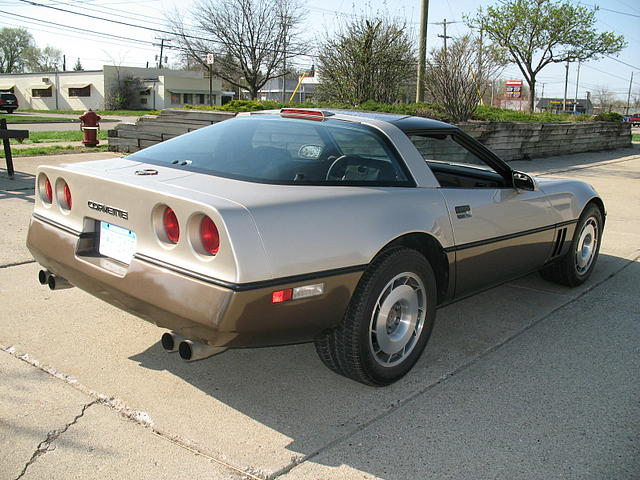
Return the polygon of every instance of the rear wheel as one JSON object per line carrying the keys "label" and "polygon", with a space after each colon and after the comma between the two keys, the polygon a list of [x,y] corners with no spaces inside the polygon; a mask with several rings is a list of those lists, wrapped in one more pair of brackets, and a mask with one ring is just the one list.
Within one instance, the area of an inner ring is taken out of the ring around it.
{"label": "rear wheel", "polygon": [[590,204],[583,212],[578,222],[570,248],[561,260],[541,270],[541,276],[547,280],[564,285],[573,287],[581,284],[587,280],[593,271],[599,252],[603,227],[603,216],[601,211],[595,204]]}
{"label": "rear wheel", "polygon": [[364,274],[353,296],[342,323],[316,340],[316,349],[322,361],[333,371],[368,385],[386,385],[394,382],[406,374],[418,360],[431,334],[435,318],[436,282],[431,266],[424,256],[413,250],[403,248],[391,250],[382,254],[372,263]]}

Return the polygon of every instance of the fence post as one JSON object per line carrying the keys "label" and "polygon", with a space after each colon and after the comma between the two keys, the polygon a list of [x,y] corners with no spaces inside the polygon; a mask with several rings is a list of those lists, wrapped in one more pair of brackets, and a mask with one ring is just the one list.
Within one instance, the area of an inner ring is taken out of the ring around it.
{"label": "fence post", "polygon": [[[10,138],[3,138],[3,143],[5,156],[8,175],[10,179],[14,179],[14,169],[10,144]],[[6,119],[0,119],[0,130],[7,130],[7,123]]]}

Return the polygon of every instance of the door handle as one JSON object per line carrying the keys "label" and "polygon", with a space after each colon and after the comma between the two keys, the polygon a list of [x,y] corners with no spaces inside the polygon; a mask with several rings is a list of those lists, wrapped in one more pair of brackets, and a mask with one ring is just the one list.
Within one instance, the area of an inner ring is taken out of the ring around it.
{"label": "door handle", "polygon": [[458,205],[460,206],[455,206],[455,210],[457,218],[468,218],[472,216],[471,207],[468,205]]}

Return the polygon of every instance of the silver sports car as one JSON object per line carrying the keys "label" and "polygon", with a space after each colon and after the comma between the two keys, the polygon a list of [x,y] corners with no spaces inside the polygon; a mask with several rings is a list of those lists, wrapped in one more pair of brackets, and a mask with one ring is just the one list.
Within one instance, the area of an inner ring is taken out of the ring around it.
{"label": "silver sports car", "polygon": [[244,114],[120,158],[39,168],[36,180],[36,202],[26,243],[43,268],[38,279],[52,289],[75,286],[170,331],[162,336],[163,347],[187,360],[201,359],[234,347],[253,347],[313,341],[321,360],[333,371],[369,385],[385,385],[400,379],[417,362],[431,334],[437,307],[537,269],[549,280],[572,286],[585,282],[596,264],[605,218],[604,204],[592,187],[579,181],[535,178],[516,171],[455,126],[423,118],[351,111],[285,110]]}

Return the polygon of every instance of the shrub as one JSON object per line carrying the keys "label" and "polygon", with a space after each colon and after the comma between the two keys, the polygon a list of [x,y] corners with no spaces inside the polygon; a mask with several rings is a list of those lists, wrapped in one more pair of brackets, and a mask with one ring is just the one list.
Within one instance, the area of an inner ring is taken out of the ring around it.
{"label": "shrub", "polygon": [[615,112],[605,112],[594,116],[593,120],[597,121],[614,122],[622,122],[624,117],[620,114]]}

